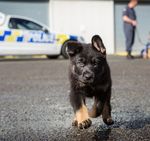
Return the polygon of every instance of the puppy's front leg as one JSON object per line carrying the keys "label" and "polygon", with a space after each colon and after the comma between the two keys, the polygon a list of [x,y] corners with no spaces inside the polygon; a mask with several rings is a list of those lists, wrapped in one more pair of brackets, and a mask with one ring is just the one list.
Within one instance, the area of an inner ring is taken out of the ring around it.
{"label": "puppy's front leg", "polygon": [[73,94],[73,92],[70,96],[70,98],[71,104],[74,110],[75,114],[75,118],[73,124],[73,125],[78,126],[79,129],[85,129],[91,126],[92,123],[90,119],[88,114],[88,110],[86,106],[84,101],[85,101],[83,97],[81,96],[79,95],[81,94]]}
{"label": "puppy's front leg", "polygon": [[111,90],[110,92],[109,90],[108,95],[105,100],[104,106],[102,114],[102,116],[104,123],[108,125],[111,125],[115,122],[112,120],[111,113],[111,107],[110,100]]}
{"label": "puppy's front leg", "polygon": [[91,126],[91,122],[92,123],[89,117],[87,108],[83,103],[80,108],[77,110],[75,114],[77,122],[78,122],[78,127],[81,129],[85,129]]}

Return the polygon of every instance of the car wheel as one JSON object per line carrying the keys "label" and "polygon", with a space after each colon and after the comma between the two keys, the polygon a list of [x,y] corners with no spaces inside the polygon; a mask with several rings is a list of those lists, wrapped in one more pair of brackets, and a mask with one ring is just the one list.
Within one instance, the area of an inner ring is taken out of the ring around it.
{"label": "car wheel", "polygon": [[62,46],[61,53],[64,58],[67,59],[69,58],[67,51],[67,45],[69,41],[66,41]]}
{"label": "car wheel", "polygon": [[47,55],[47,58],[50,59],[56,59],[60,56],[58,55],[52,55],[54,56]]}

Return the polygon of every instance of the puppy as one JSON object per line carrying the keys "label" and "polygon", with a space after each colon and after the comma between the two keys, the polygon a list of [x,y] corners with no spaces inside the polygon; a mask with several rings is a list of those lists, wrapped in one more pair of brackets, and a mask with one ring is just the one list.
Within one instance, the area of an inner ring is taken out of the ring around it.
{"label": "puppy", "polygon": [[[80,129],[85,129],[91,126],[92,122],[91,123],[90,117],[95,118],[101,115],[102,114],[103,121],[108,125],[114,124],[113,123],[113,121],[111,117],[111,106],[110,102],[111,96],[111,88],[112,84],[111,79],[110,69],[107,62],[106,57],[106,49],[99,35],[96,35],[92,37],[91,44],[84,44],[77,42],[73,41],[69,41],[67,50],[70,60],[69,72],[70,86],[70,102],[73,108],[75,115],[73,123],[73,125],[78,127]],[[86,106],[86,97],[92,98],[94,99],[94,103],[91,110],[88,111],[87,107]]]}

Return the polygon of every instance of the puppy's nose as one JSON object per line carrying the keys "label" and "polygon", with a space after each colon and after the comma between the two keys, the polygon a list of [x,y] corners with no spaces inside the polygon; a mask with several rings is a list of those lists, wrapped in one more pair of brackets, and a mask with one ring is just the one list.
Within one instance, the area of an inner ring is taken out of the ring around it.
{"label": "puppy's nose", "polygon": [[92,74],[88,73],[84,74],[84,76],[86,80],[90,80],[92,78]]}
{"label": "puppy's nose", "polygon": [[89,80],[93,79],[93,74],[89,72],[84,72],[83,76],[85,80],[89,81]]}

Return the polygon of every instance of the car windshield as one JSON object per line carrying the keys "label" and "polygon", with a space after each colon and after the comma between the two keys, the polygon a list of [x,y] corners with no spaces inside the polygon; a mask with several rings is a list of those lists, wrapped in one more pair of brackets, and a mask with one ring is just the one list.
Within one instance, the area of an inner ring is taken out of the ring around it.
{"label": "car windshield", "polygon": [[11,18],[9,22],[9,28],[14,29],[18,29],[33,30],[42,30],[42,26],[38,24],[31,21],[17,18]]}

